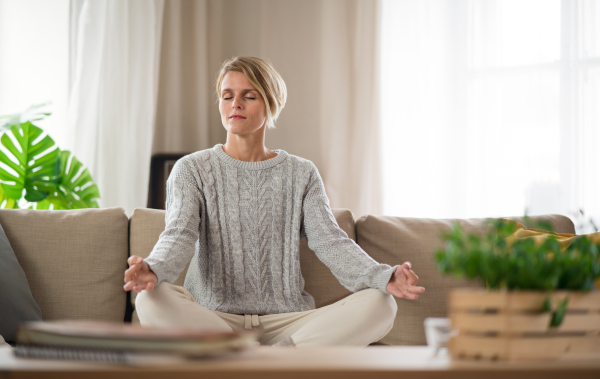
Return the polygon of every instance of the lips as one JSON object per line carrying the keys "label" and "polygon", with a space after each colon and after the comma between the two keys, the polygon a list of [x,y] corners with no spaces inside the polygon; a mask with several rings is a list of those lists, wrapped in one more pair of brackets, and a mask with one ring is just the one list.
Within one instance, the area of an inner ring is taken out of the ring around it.
{"label": "lips", "polygon": [[246,118],[240,115],[233,115],[229,117],[232,119],[237,120],[245,119]]}

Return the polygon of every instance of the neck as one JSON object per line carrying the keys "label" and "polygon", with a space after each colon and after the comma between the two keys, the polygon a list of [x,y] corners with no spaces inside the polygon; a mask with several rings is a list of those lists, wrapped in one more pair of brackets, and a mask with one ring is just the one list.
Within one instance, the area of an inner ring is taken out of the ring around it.
{"label": "neck", "polygon": [[264,134],[260,135],[239,135],[228,133],[227,140],[223,147],[224,152],[236,160],[247,162],[258,162],[273,158],[278,154],[266,148],[264,144]]}

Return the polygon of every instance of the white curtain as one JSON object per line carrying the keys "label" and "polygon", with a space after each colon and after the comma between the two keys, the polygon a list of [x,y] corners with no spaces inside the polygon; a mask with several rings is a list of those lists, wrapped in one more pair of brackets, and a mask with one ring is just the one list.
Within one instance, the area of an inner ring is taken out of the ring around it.
{"label": "white curtain", "polygon": [[379,43],[380,1],[358,1],[333,0],[323,2],[321,11],[322,19],[321,42],[322,66],[320,79],[321,101],[320,133],[325,163],[322,168],[326,189],[332,204],[352,209],[356,217],[366,214],[381,214],[381,184],[380,169],[381,165],[379,111]]}
{"label": "white curtain", "polygon": [[164,1],[160,0],[71,0],[71,77],[68,113],[68,146],[91,173],[100,190],[102,207],[121,206],[129,214],[137,207],[145,207],[147,202],[149,171],[156,107],[160,46]]}
{"label": "white curtain", "polygon": [[423,1],[383,0],[382,25],[382,85],[381,94],[384,206],[385,214],[420,217],[480,217],[551,213],[565,214],[577,222],[579,208],[600,222],[600,155],[597,148],[600,144],[600,53],[599,42],[600,1],[525,0],[477,1]]}

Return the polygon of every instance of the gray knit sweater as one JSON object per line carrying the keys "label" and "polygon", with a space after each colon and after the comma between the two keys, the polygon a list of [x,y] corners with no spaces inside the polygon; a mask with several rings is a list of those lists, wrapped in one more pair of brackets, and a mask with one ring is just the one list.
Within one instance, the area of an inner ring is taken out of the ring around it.
{"label": "gray knit sweater", "polygon": [[304,311],[315,308],[314,299],[304,289],[304,280],[300,271],[299,245],[302,235],[307,237],[308,245],[330,269],[343,286],[353,291],[369,288],[377,288],[386,293],[386,286],[394,270],[390,265],[377,263],[340,229],[331,211],[319,172],[312,162],[278,149],[276,158],[258,162],[239,161],[226,154],[219,143],[214,148],[201,151],[183,157],[175,165],[167,181],[166,228],[146,261],[158,277],[159,282],[173,282],[191,259],[184,286],[191,293],[198,304],[215,311],[237,314],[269,314]]}

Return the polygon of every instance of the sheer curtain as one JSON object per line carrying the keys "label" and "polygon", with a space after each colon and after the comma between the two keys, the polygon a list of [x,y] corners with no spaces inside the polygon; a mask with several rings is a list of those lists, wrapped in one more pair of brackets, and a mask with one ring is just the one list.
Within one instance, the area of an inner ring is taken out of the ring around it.
{"label": "sheer curtain", "polygon": [[71,91],[67,116],[70,141],[68,146],[91,173],[99,187],[101,196],[100,207],[122,206],[129,215],[135,207],[146,207],[146,202],[158,83],[158,69],[164,0],[131,0],[127,1],[109,0],[71,0]]}
{"label": "sheer curtain", "polygon": [[600,143],[599,90],[600,53],[599,38],[600,5],[598,1],[521,0],[483,1],[384,1],[382,15],[381,92],[384,212],[388,214],[421,217],[480,217],[552,213],[561,213],[579,222],[578,211],[582,208],[588,216],[600,221],[600,154],[596,151]]}
{"label": "sheer curtain", "polygon": [[326,189],[332,205],[351,209],[357,218],[364,214],[381,213],[380,155],[380,134],[378,109],[379,95],[379,69],[378,65],[379,37],[377,28],[380,16],[380,4],[376,1],[342,1],[323,1],[321,13],[322,17],[321,61],[320,82],[321,101],[320,133],[324,162],[320,168]]}

